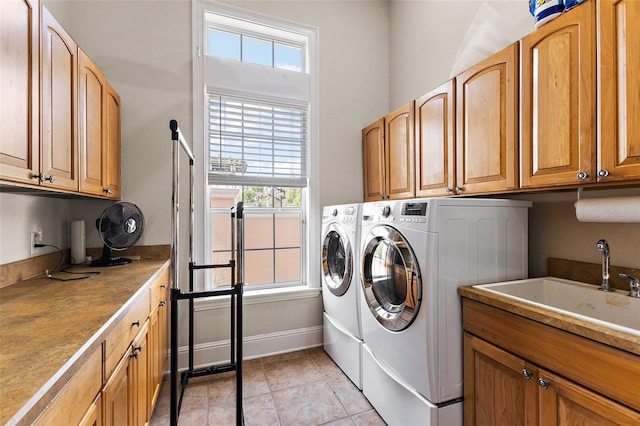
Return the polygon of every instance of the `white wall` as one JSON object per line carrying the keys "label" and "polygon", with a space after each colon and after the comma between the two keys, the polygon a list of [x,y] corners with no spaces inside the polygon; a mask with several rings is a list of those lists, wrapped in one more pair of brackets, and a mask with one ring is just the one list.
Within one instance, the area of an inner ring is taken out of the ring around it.
{"label": "white wall", "polygon": [[502,0],[492,1],[470,0],[390,0],[390,97],[389,112],[439,86],[456,74],[520,38],[533,30],[533,19],[528,10],[528,2],[524,0]]}

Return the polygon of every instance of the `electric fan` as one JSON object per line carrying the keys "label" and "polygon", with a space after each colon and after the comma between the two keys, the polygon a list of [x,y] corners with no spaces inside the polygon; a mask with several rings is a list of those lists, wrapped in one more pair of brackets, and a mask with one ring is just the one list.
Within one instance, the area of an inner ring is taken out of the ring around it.
{"label": "electric fan", "polygon": [[116,202],[105,209],[100,218],[96,220],[96,226],[99,232],[100,237],[104,244],[102,257],[96,259],[91,262],[91,266],[101,267],[121,265],[130,263],[131,259],[121,257],[113,255],[113,251],[119,251],[124,250],[136,243],[142,234],[144,226],[144,219],[141,211],[136,205],[126,202]]}

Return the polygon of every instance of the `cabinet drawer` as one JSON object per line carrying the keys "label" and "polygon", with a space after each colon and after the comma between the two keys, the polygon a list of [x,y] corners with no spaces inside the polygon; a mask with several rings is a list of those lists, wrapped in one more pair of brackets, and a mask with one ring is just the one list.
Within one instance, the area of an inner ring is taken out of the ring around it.
{"label": "cabinet drawer", "polygon": [[105,344],[105,378],[108,378],[122,356],[125,352],[144,324],[150,312],[150,293],[147,291],[142,291],[137,297],[123,318],[116,327],[106,339]]}
{"label": "cabinet drawer", "polygon": [[167,267],[163,271],[160,277],[150,286],[151,299],[150,312],[157,307],[159,303],[163,300],[167,301],[167,297],[169,284],[169,271]]}
{"label": "cabinet drawer", "polygon": [[48,425],[79,424],[93,403],[102,386],[102,345],[86,356],[86,361],[70,379],[39,418],[35,422],[36,425]]}

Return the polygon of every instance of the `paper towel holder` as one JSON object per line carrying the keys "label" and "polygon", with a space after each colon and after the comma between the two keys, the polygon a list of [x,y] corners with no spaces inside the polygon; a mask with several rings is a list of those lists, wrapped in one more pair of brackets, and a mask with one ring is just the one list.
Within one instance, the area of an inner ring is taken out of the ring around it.
{"label": "paper towel holder", "polygon": [[583,193],[583,188],[581,187],[577,189],[577,198],[578,202],[582,197]]}

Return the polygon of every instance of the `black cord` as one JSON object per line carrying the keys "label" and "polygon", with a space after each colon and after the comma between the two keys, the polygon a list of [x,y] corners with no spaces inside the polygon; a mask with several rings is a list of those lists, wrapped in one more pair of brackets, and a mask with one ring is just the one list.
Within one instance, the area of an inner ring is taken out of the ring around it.
{"label": "black cord", "polygon": [[[64,261],[64,252],[58,247],[54,245],[48,244],[34,244],[34,247],[40,248],[43,247],[51,247],[56,249],[60,254],[60,259],[55,267],[51,272],[47,271],[46,273],[48,278],[53,280],[64,281],[69,281],[86,279],[94,277],[100,274],[100,272],[76,272],[68,271],[71,265],[64,269],[60,269]],[[53,274],[57,272],[60,272],[68,274],[77,275],[83,275],[80,277],[68,278],[64,278],[54,277]]]}

